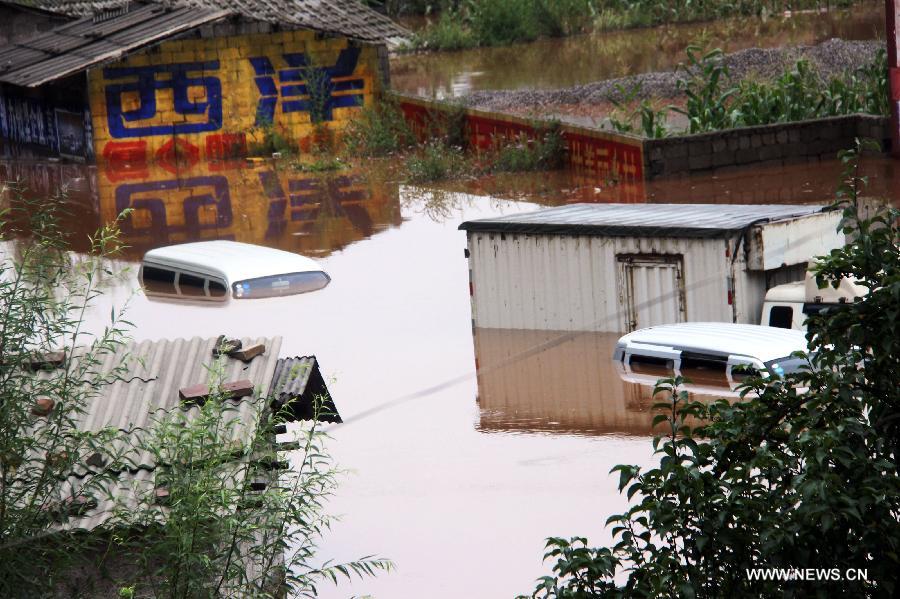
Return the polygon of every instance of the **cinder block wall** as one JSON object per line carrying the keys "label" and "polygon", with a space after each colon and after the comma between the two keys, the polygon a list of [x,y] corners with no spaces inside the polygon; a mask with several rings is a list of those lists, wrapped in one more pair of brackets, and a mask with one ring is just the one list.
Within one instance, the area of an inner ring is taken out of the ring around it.
{"label": "cinder block wall", "polygon": [[850,115],[805,121],[743,128],[644,141],[644,171],[648,180],[743,165],[772,166],[789,163],[834,159],[839,151],[853,146],[855,138],[870,138],[880,143],[883,150],[888,148],[890,135],[889,118],[864,115]]}
{"label": "cinder block wall", "polygon": [[[357,44],[343,37],[322,37],[311,31],[270,31],[272,27],[264,23],[225,23],[206,27],[184,39],[168,41],[146,51],[88,72],[88,88],[94,135],[94,147],[98,162],[171,162],[176,156],[189,161],[243,156],[255,145],[276,134],[302,147],[308,146],[315,131],[314,114],[326,128],[339,133],[365,104],[370,104],[381,89],[378,46]],[[310,86],[307,79],[319,82]]]}

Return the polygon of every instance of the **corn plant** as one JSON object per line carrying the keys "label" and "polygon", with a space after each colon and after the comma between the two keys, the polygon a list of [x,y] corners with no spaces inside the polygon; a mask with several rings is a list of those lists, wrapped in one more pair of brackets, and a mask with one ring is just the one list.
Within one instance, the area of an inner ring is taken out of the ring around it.
{"label": "corn plant", "polygon": [[727,128],[731,125],[729,104],[732,97],[739,92],[738,88],[729,83],[730,71],[723,61],[723,53],[721,49],[706,51],[694,45],[687,47],[687,61],[679,65],[677,71],[685,76],[678,81],[678,86],[686,99],[684,108],[677,107],[672,109],[688,117],[688,133],[697,133]]}
{"label": "corn plant", "polygon": [[666,123],[667,114],[670,107],[655,108],[652,102],[648,99],[643,99],[633,107],[640,92],[640,86],[636,86],[627,91],[622,85],[617,85],[618,97],[611,100],[615,108],[609,117],[610,124],[615,131],[622,133],[635,133],[648,138],[662,138],[668,134]]}

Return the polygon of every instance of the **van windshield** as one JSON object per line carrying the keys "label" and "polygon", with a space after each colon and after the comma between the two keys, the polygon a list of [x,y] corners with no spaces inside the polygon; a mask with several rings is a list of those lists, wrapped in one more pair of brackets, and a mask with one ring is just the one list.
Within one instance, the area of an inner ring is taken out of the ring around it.
{"label": "van windshield", "polygon": [[782,358],[771,360],[765,363],[768,369],[779,376],[795,373],[805,369],[810,369],[809,365],[810,357],[805,357],[787,356]]}
{"label": "van windshield", "polygon": [[264,277],[235,282],[233,285],[234,297],[240,299],[252,299],[273,297],[305,293],[322,289],[329,284],[330,278],[326,273],[319,271],[312,271]]}

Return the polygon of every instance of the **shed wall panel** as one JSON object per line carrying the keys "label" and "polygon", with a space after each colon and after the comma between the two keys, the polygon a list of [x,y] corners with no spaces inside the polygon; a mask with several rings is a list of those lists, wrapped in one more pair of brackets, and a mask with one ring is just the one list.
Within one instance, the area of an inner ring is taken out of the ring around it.
{"label": "shed wall panel", "polygon": [[[474,289],[473,316],[477,327],[547,330],[626,332],[626,321],[622,295],[617,275],[617,255],[628,254],[683,256],[684,300],[687,321],[732,321],[732,311],[727,301],[730,260],[725,255],[725,242],[720,239],[693,239],[544,235],[509,233],[469,232],[470,264]],[[637,297],[636,302],[649,306],[657,297]]]}

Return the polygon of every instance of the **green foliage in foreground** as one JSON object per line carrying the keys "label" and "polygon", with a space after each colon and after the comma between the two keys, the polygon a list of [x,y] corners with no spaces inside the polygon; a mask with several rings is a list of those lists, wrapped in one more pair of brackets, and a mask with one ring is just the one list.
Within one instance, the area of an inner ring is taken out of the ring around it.
{"label": "green foliage in foreground", "polygon": [[[317,544],[331,522],[323,507],[335,488],[338,474],[325,448],[325,436],[315,422],[299,425],[295,433],[300,450],[292,452],[287,470],[278,466],[289,455],[275,451],[273,426],[281,417],[271,413],[266,398],[242,399],[241,404],[254,407],[237,419],[237,404],[222,397],[222,365],[210,358],[208,385],[215,393],[203,406],[183,405],[167,413],[155,413],[147,430],[85,430],[82,420],[90,403],[111,384],[130,379],[131,373],[113,359],[126,340],[127,321],[114,311],[107,329],[96,335],[83,330],[84,315],[103,290],[103,277],[113,274],[110,254],[120,246],[117,227],[104,227],[92,239],[90,256],[74,260],[56,223],[63,198],[28,199],[21,188],[12,185],[0,195],[0,293],[0,597],[107,596],[168,598],[316,596],[319,584],[392,567],[390,562],[369,556],[346,564],[321,563],[316,554]],[[37,355],[61,349],[65,355],[61,368],[43,369]],[[82,514],[107,516],[102,525],[85,532]],[[36,413],[38,399],[51,409]],[[153,472],[141,467],[153,463]]]}
{"label": "green foliage in foreground", "polygon": [[[608,518],[616,543],[611,547],[591,548],[585,539],[548,539],[546,558],[552,561],[553,574],[541,579],[533,596],[550,598],[627,597],[894,597],[900,589],[900,391],[896,382],[900,367],[900,240],[897,209],[887,209],[867,221],[858,219],[857,195],[863,181],[855,174],[855,151],[840,156],[849,168],[841,202],[844,207],[843,230],[855,237],[851,243],[820,258],[814,269],[819,285],[835,284],[843,277],[853,276],[870,291],[863,300],[837,306],[810,317],[808,335],[812,369],[782,378],[751,380],[741,401],[691,402],[678,379],[661,381],[656,390],[668,398],[658,419],[668,422],[667,433],[653,441],[660,465],[647,470],[624,464],[613,469],[632,506],[626,513]],[[774,568],[864,569],[869,580],[793,581],[749,580],[747,569]],[[701,419],[706,423],[692,429],[686,422]]]}

